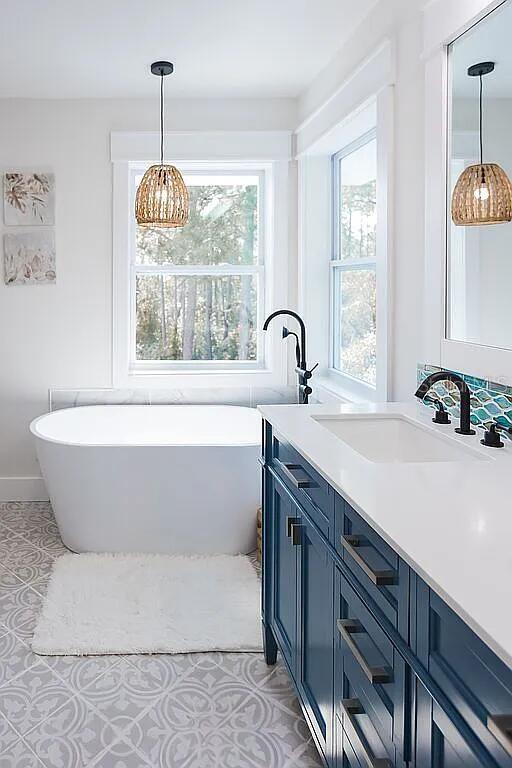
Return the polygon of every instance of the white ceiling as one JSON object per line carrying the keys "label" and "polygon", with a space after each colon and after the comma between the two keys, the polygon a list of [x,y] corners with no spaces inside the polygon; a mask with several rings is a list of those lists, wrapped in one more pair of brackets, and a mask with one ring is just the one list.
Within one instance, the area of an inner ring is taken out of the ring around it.
{"label": "white ceiling", "polygon": [[375,0],[206,0],[1,0],[0,23],[0,97],[50,98],[113,97],[149,97],[157,95],[158,83],[149,72],[149,64],[156,59],[169,59],[175,63],[175,73],[166,81],[167,95],[183,97],[296,97],[326,65],[374,4]]}
{"label": "white ceiling", "polygon": [[512,19],[512,4],[508,3],[488,16],[456,41],[452,46],[453,56],[452,61],[453,83],[454,95],[459,98],[478,98],[479,86],[478,78],[472,78],[467,75],[468,67],[479,62],[490,61],[495,62],[495,71],[484,78],[484,96],[490,98],[512,98],[512,52],[511,41]]}

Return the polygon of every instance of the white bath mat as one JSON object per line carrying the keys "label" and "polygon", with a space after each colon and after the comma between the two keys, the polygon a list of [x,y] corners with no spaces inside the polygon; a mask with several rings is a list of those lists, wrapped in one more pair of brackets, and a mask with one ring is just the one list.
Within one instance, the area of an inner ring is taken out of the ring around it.
{"label": "white bath mat", "polygon": [[243,556],[181,556],[121,554],[66,554],[58,559],[54,564],[46,598],[34,634],[32,648],[38,654],[61,655],[156,653],[175,653],[209,651],[261,651],[260,582],[250,559]]}

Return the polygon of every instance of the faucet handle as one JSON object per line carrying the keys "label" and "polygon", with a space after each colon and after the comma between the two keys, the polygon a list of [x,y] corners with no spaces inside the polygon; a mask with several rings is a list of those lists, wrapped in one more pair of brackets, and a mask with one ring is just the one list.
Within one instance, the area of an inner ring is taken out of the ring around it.
{"label": "faucet handle", "polygon": [[319,363],[317,363],[310,369],[305,371],[304,376],[304,377],[306,380],[311,378],[314,371],[317,367],[318,367]]}
{"label": "faucet handle", "polygon": [[483,446],[500,448],[504,447],[504,444],[500,437],[499,431],[507,432],[510,435],[512,435],[512,427],[509,427],[497,421],[491,421],[478,426],[485,431],[484,438],[480,441]]}
{"label": "faucet handle", "polygon": [[451,420],[447,411],[443,403],[437,398],[431,396],[427,396],[424,398],[424,402],[434,404],[436,407],[436,411],[435,415],[432,420],[434,423],[441,424],[450,424]]}

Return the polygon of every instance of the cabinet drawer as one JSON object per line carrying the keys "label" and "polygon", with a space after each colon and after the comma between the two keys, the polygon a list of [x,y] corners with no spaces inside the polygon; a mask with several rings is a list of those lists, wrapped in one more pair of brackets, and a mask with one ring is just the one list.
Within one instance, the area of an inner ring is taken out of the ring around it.
{"label": "cabinet drawer", "polygon": [[272,445],[272,467],[276,473],[293,493],[298,502],[302,505],[313,521],[326,537],[331,542],[334,534],[333,522],[334,518],[334,500],[327,483],[289,443],[274,435]]}
{"label": "cabinet drawer", "polygon": [[384,632],[343,576],[337,571],[336,589],[337,635],[336,691],[335,696],[338,716],[343,716],[342,699],[357,697],[388,753],[393,755],[395,746],[403,755],[406,741],[406,670],[404,661]]}
{"label": "cabinet drawer", "polygon": [[336,506],[335,517],[336,521],[335,542],[336,548],[348,567],[387,618],[406,640],[408,636],[408,613],[409,571],[408,567],[391,548],[340,496],[336,495]]}
{"label": "cabinet drawer", "polygon": [[358,699],[348,699],[343,701],[343,713],[341,718],[337,718],[336,724],[337,734],[337,755],[338,761],[335,768],[389,768],[393,768],[397,766],[394,753],[390,755],[384,748],[378,735],[368,718],[361,703]]}
{"label": "cabinet drawer", "polygon": [[509,768],[512,764],[512,672],[437,595],[418,579],[418,656],[427,668],[432,678],[437,682],[497,764]]}

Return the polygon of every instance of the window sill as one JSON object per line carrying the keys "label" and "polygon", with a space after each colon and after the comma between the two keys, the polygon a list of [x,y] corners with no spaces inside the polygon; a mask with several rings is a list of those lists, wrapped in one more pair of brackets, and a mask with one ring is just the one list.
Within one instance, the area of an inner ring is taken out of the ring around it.
{"label": "window sill", "polygon": [[209,388],[213,389],[224,388],[261,386],[266,387],[281,387],[287,384],[277,372],[266,369],[260,369],[242,370],[238,369],[213,371],[203,370],[167,370],[160,371],[151,370],[145,371],[132,371],[122,375],[114,375],[113,387],[117,388],[140,389],[163,389],[168,390],[184,388]]}
{"label": "window sill", "polygon": [[345,386],[342,382],[342,378],[336,374],[328,374],[314,379],[312,385],[314,389],[313,397],[317,396],[321,402],[364,403],[374,401],[376,397],[371,398],[367,395]]}

